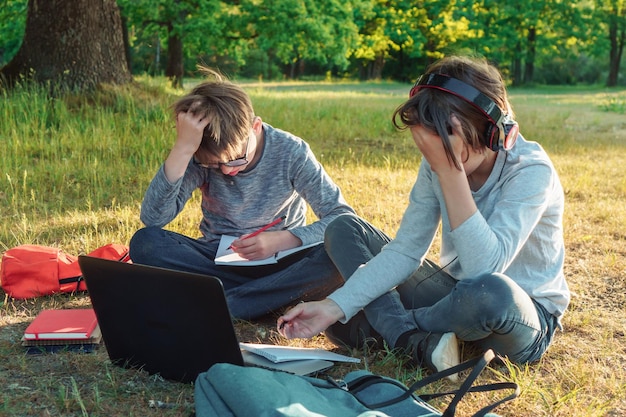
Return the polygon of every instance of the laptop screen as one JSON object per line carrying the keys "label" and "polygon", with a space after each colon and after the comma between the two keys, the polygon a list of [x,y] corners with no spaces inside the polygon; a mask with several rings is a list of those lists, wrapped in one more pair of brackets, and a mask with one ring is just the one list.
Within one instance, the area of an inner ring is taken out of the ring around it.
{"label": "laptop screen", "polygon": [[117,365],[130,368],[140,368],[151,374],[160,374],[163,378],[184,382],[194,381],[198,374],[207,370],[215,363],[222,362],[243,365],[243,359],[227,304],[221,280],[214,277],[142,265],[119,262],[81,255],[78,259],[98,321],[109,358]]}

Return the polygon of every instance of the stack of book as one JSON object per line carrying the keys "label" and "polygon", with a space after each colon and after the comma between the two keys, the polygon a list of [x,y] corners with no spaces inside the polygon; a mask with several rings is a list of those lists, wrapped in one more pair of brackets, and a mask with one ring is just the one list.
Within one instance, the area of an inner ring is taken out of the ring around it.
{"label": "stack of book", "polygon": [[26,329],[22,338],[22,344],[26,349],[27,353],[37,353],[66,351],[91,352],[100,344],[102,337],[95,313],[93,309],[52,309],[41,311]]}

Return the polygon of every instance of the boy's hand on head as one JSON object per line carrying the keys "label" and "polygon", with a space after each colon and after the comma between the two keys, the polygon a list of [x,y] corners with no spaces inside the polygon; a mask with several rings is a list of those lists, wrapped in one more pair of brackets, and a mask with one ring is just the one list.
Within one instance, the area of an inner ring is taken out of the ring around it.
{"label": "boy's hand on head", "polygon": [[176,122],[177,138],[165,162],[164,171],[167,178],[170,182],[175,182],[183,176],[190,160],[198,149],[202,140],[204,128],[209,124],[209,120],[201,114],[191,109],[187,111],[182,111],[176,114]]}
{"label": "boy's hand on head", "polygon": [[201,143],[204,130],[209,123],[209,120],[203,114],[194,112],[192,108],[185,112],[179,112],[176,117],[176,123],[177,135],[176,146],[179,146],[187,152],[192,154],[197,151]]}
{"label": "boy's hand on head", "polygon": [[[414,141],[424,157],[431,166],[432,170],[439,174],[446,171],[453,170],[457,170],[453,161],[450,161],[446,152],[442,138],[436,133],[420,125],[417,125],[410,128]],[[456,116],[452,115],[451,120],[452,129],[449,135],[449,140],[457,160],[462,161],[463,159],[462,155],[465,145],[459,120]]]}

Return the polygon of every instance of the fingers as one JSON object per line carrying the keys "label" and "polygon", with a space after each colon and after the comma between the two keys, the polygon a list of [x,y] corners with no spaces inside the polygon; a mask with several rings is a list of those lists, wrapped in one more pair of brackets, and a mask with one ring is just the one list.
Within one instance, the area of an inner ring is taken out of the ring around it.
{"label": "fingers", "polygon": [[300,303],[287,311],[286,313],[279,318],[277,323],[279,328],[283,328],[286,324],[290,322],[299,316],[303,313],[305,307],[305,303]]}
{"label": "fingers", "polygon": [[325,330],[329,326],[339,320],[346,317],[340,307],[333,301],[329,299],[302,303],[295,306],[277,320],[277,327],[280,334],[288,338],[310,338]]}
{"label": "fingers", "polygon": [[234,240],[231,245],[231,249],[243,257],[250,260],[261,259],[268,257],[262,245],[259,245],[257,238],[258,237],[246,238],[245,235],[238,239]]}
{"label": "fingers", "polygon": [[196,104],[196,108],[192,107],[186,111],[181,111],[176,114],[176,123],[177,137],[176,141],[178,148],[184,150],[186,155],[196,152],[201,144],[205,129],[209,123],[209,119],[206,115],[206,111],[199,109]]}
{"label": "fingers", "polygon": [[201,112],[197,113],[190,110],[186,112],[179,112],[176,119],[179,124],[187,124],[201,130],[205,128],[209,124],[209,120],[204,113]]}
{"label": "fingers", "polygon": [[271,231],[269,232],[263,232],[257,235],[252,234],[243,235],[236,240],[232,242],[232,247],[234,251],[249,259],[263,259],[272,256],[279,251],[286,248],[282,243],[279,232]]}
{"label": "fingers", "polygon": [[299,337],[307,337],[300,335],[297,331],[298,327],[297,318],[303,313],[306,305],[302,303],[297,305],[289,310],[282,316],[278,318],[277,323],[277,329],[280,334],[285,337],[289,339]]}
{"label": "fingers", "polygon": [[457,115],[455,114],[451,114],[450,120],[453,130],[460,131],[461,131],[461,123]]}

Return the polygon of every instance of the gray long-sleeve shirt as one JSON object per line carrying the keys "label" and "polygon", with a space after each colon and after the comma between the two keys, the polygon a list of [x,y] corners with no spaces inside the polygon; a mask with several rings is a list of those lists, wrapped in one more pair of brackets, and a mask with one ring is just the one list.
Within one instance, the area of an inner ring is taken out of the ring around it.
{"label": "gray long-sleeve shirt", "polygon": [[432,171],[427,161],[423,159],[416,182],[411,192],[409,204],[395,238],[375,257],[356,271],[344,285],[329,296],[345,313],[346,321],[373,300],[406,280],[423,261],[433,241],[440,222],[442,227],[442,239],[440,263],[448,273],[459,280],[478,276],[484,273],[501,272],[510,277],[552,314],[560,318],[569,304],[570,294],[563,272],[564,248],[562,221],[564,206],[564,193],[556,172],[548,156],[539,144],[527,141],[520,135],[514,147],[507,152],[500,151],[492,172],[485,184],[473,194],[478,211],[453,231],[450,227],[442,192],[437,175]]}
{"label": "gray long-sleeve shirt", "polygon": [[[264,139],[262,154],[256,165],[232,177],[222,174],[220,170],[203,168],[191,161],[183,177],[174,183],[167,181],[162,165],[147,189],[141,208],[141,219],[145,225],[163,227],[178,215],[196,189],[201,188],[203,218],[200,224],[200,230],[207,241],[219,240],[222,234],[237,236],[252,232],[281,216],[286,216],[285,220],[269,230],[287,229],[301,240],[304,245],[322,240],[326,226],[333,218],[343,213],[353,213],[353,209],[346,203],[339,188],[327,174],[315,157],[307,143],[293,135],[263,123]],[[319,220],[306,225],[307,202]]]}

